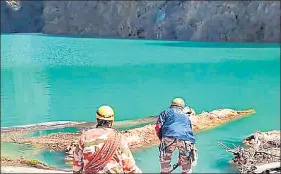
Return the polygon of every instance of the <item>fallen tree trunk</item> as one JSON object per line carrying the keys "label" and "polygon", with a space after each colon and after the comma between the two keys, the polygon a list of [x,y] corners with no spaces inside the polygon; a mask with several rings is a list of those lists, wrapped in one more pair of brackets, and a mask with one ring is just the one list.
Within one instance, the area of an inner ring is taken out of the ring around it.
{"label": "fallen tree trunk", "polygon": [[[79,131],[74,133],[55,133],[42,136],[34,137],[17,137],[16,142],[22,144],[29,144],[38,145],[42,147],[51,149],[57,151],[66,151],[66,161],[71,161],[73,157],[72,158],[72,153],[74,149],[76,142],[81,133]],[[197,115],[189,116],[192,123],[193,129],[195,132],[209,129],[217,127],[236,119],[238,119],[255,113],[254,109],[241,110],[223,109],[220,109],[209,112],[203,112]],[[120,131],[126,140],[130,148],[134,150],[141,148],[147,147],[158,144],[159,140],[157,136],[154,128],[155,124],[150,124],[145,126],[124,131]],[[13,132],[1,133],[1,142],[15,142],[14,135],[17,132]],[[88,128],[89,124],[82,123],[80,128]],[[157,117],[152,117],[148,120],[155,119],[154,123],[155,123]],[[79,127],[79,124],[74,125]]]}
{"label": "fallen tree trunk", "polygon": [[[10,131],[7,133],[1,133],[1,142],[15,142],[15,138],[17,143],[24,144],[37,144],[43,147],[49,148],[56,151],[62,151],[66,150],[70,146],[77,141],[80,134],[80,132],[70,133],[56,133],[35,137],[22,137],[22,133],[15,131]],[[219,109],[209,112],[203,112],[200,114],[191,116],[190,118],[192,123],[193,129],[195,132],[210,129],[221,125],[242,117],[253,114],[256,112],[252,109],[238,111],[230,109]],[[156,135],[154,128],[154,124],[150,124],[145,126],[124,131],[120,131],[126,139],[128,144],[129,144],[130,148],[135,149],[151,146],[159,143],[158,137]],[[85,128],[89,128],[87,124],[81,122],[81,125],[75,123],[75,126],[78,126],[82,129]],[[19,135],[17,138],[15,135]],[[80,127],[82,125],[84,127]],[[155,119],[156,122],[156,116]]]}
{"label": "fallen tree trunk", "polygon": [[281,171],[280,162],[280,130],[276,131],[264,132],[259,132],[259,131],[255,133],[250,135],[244,139],[243,143],[245,147],[236,146],[232,149],[223,144],[224,143],[219,142],[219,144],[225,147],[227,152],[233,153],[234,157],[231,162],[238,167],[239,171],[242,173],[280,173]]}

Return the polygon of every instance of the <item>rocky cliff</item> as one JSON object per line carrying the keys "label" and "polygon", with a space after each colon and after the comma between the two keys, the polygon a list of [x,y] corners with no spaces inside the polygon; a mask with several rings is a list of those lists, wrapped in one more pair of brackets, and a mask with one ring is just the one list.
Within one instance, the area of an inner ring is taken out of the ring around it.
{"label": "rocky cliff", "polygon": [[42,1],[19,1],[21,2],[13,1],[3,1],[1,0],[1,33],[41,33],[44,25],[44,21],[42,18],[43,11],[44,7],[44,2]]}
{"label": "rocky cliff", "polygon": [[3,6],[1,0],[1,26],[2,32],[39,32],[51,34],[55,34],[88,35],[98,37],[144,38],[158,39],[181,40],[214,41],[264,42],[279,42],[280,38],[280,1],[175,1],[108,1],[98,0],[96,1],[34,1],[30,2],[26,1],[20,1],[22,7],[18,10],[13,10],[6,5]]}

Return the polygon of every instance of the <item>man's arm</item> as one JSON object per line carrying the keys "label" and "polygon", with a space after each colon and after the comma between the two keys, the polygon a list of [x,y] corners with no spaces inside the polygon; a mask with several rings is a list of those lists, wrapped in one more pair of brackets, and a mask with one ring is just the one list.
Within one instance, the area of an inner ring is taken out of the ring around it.
{"label": "man's arm", "polygon": [[83,167],[84,166],[83,161],[83,152],[82,147],[81,147],[83,143],[82,142],[80,137],[79,143],[75,146],[75,150],[73,152],[73,173],[82,173]]}
{"label": "man's arm", "polygon": [[157,135],[160,140],[162,139],[162,127],[165,121],[166,115],[165,111],[162,111],[158,117],[157,122],[156,120],[155,130]]}
{"label": "man's arm", "polygon": [[135,162],[134,158],[130,150],[128,145],[123,136],[122,135],[121,144],[121,148],[122,152],[121,156],[121,160],[123,167],[124,172],[127,173],[142,173],[142,172],[138,167]]}

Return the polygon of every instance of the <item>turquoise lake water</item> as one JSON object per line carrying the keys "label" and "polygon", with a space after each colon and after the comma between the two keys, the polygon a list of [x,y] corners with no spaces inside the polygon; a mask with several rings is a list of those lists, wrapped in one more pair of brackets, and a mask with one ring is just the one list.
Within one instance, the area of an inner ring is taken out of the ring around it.
{"label": "turquoise lake water", "polygon": [[[258,112],[250,117],[239,120],[212,130],[196,134],[199,157],[198,165],[194,168],[194,172],[230,172],[234,170],[227,164],[231,157],[216,141],[221,141],[227,144],[239,144],[244,137],[257,130],[265,131],[275,129],[280,129],[280,44],[250,44],[182,42],[162,41],[107,39],[73,38],[30,34],[17,34],[15,35],[1,35],[1,126],[10,126],[62,120],[85,121],[94,121],[96,109],[103,104],[111,105],[116,113],[116,120],[129,120],[159,114],[161,110],[169,106],[171,100],[175,97],[183,97],[188,105],[198,112],[222,108],[242,109],[253,108]],[[137,163],[144,172],[159,172],[158,151],[157,146],[134,153]],[[48,162],[53,160],[48,153],[44,156]]]}

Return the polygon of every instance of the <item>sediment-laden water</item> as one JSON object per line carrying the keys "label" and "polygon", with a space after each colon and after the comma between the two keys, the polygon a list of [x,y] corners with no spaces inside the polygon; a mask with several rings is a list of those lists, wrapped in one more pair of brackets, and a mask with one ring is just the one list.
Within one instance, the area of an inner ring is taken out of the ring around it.
{"label": "sediment-laden water", "polygon": [[[161,110],[167,107],[173,97],[183,97],[188,105],[198,112],[223,108],[242,109],[253,108],[257,111],[254,116],[233,122],[210,131],[202,132],[196,135],[199,160],[194,172],[228,172],[233,170],[227,162],[231,157],[216,142],[221,141],[227,144],[239,144],[243,137],[257,130],[267,131],[273,129],[280,129],[280,54],[279,45],[271,44],[229,44],[133,40],[74,38],[20,34],[18,35],[1,35],[1,126],[11,126],[63,120],[78,121],[94,121],[96,109],[103,104],[111,105],[115,109],[117,121],[130,120],[159,114]],[[134,153],[137,163],[144,172],[159,172],[158,149],[154,147]],[[52,164],[63,165],[63,155],[58,153],[59,158],[53,158],[57,154],[46,152],[39,152],[40,158]]]}

